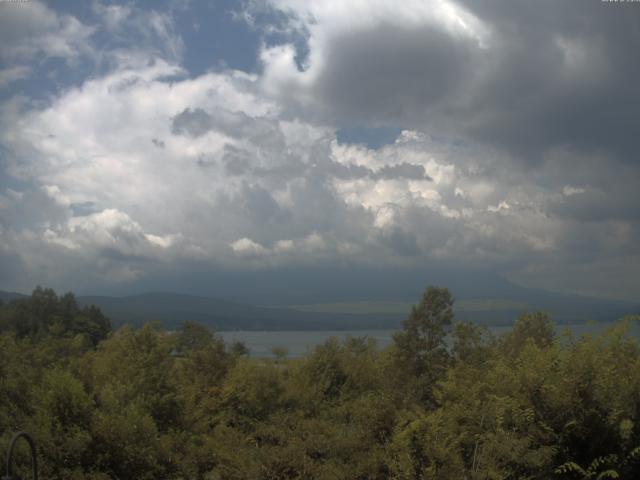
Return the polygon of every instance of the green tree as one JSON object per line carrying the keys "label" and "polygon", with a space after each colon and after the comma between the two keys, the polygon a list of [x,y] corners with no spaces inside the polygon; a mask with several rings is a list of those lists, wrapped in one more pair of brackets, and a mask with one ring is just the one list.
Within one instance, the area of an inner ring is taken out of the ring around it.
{"label": "green tree", "polygon": [[280,363],[284,361],[288,355],[289,354],[289,350],[287,347],[283,346],[275,346],[271,348],[271,352],[274,356],[276,360],[276,363]]}
{"label": "green tree", "polygon": [[494,340],[489,329],[469,322],[456,322],[453,329],[453,335],[452,356],[455,361],[471,367],[476,367],[480,366],[487,361],[490,356]]}
{"label": "green tree", "polygon": [[530,313],[525,313],[519,316],[512,330],[503,337],[503,348],[506,353],[513,356],[518,354],[528,342],[532,342],[540,348],[546,348],[553,344],[555,337],[555,332],[553,323],[546,312],[532,312]]}
{"label": "green tree", "polygon": [[248,348],[244,342],[237,340],[233,341],[229,347],[229,350],[233,356],[238,357],[245,357],[249,356],[250,352]]}
{"label": "green tree", "polygon": [[68,293],[60,297],[51,289],[37,287],[30,297],[16,300],[0,310],[3,312],[0,318],[0,329],[12,331],[20,338],[42,339],[51,336],[59,338],[80,335],[86,336],[90,344],[94,346],[107,337],[111,330],[110,320],[95,306],[86,306],[81,309],[72,293]]}
{"label": "green tree", "polygon": [[203,325],[192,321],[184,321],[177,335],[175,348],[179,353],[184,354],[188,352],[202,349],[211,344],[214,338],[214,336],[210,329]]}
{"label": "green tree", "polygon": [[279,373],[272,364],[259,364],[244,358],[229,371],[222,388],[222,407],[227,424],[251,430],[256,423],[265,419],[273,412],[278,409],[283,388]]}
{"label": "green tree", "polygon": [[413,307],[409,316],[402,324],[403,330],[394,335],[395,352],[401,368],[416,381],[417,392],[421,400],[432,406],[435,400],[434,391],[436,381],[442,378],[449,362],[449,355],[445,340],[447,329],[451,324],[453,319],[453,297],[447,288],[428,287],[425,291],[419,304]]}

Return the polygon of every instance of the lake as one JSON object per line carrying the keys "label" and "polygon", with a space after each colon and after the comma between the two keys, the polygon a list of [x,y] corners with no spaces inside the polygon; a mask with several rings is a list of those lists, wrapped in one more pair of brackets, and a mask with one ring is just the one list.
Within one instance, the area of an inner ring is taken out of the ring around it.
{"label": "lake", "polygon": [[[347,331],[229,331],[217,332],[224,337],[226,342],[241,341],[249,348],[252,357],[272,357],[273,355],[271,351],[273,347],[285,347],[289,350],[289,358],[301,357],[316,346],[324,342],[331,337],[343,339],[349,336],[358,337],[367,337],[375,340],[380,348],[384,348],[391,343],[393,333],[398,330],[349,330]],[[567,327],[576,338],[586,334],[598,333],[615,324],[612,323],[583,323],[581,324],[560,325],[556,328],[559,334]],[[490,326],[489,328],[494,334],[498,335],[511,329],[511,326]],[[631,331],[632,335],[640,339],[640,325],[633,323]]]}

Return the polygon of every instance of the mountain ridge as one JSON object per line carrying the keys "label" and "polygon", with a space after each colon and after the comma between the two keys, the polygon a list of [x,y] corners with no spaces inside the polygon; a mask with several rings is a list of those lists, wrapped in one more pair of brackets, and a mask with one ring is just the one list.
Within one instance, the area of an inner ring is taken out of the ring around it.
{"label": "mountain ridge", "polygon": [[[168,329],[178,328],[184,320],[198,321],[218,331],[247,330],[346,330],[369,329],[396,329],[411,311],[409,303],[404,313],[400,307],[391,310],[375,306],[386,302],[354,302],[346,305],[341,310],[338,303],[295,305],[260,306],[208,296],[164,291],[152,291],[123,296],[91,295],[76,296],[80,305],[96,305],[110,318],[115,328],[124,324],[140,325],[150,321],[159,321]],[[520,314],[527,311],[538,310],[548,311],[557,324],[580,323],[588,320],[613,321],[625,315],[640,312],[640,307],[630,302],[615,301],[535,290],[527,293],[524,287],[518,296],[508,294],[506,299],[462,299],[454,309],[457,319],[490,325],[511,325]],[[15,292],[0,291],[0,300],[7,302],[28,296]],[[513,297],[519,300],[528,299],[526,303],[513,302]],[[365,307],[353,307],[363,303]]]}

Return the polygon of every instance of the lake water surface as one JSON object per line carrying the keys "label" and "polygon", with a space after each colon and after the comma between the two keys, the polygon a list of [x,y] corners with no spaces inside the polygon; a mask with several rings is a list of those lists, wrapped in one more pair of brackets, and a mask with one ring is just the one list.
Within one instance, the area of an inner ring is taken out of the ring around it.
{"label": "lake water surface", "polygon": [[[343,339],[349,336],[356,337],[367,337],[375,340],[381,349],[391,344],[393,333],[398,330],[350,330],[346,331],[235,331],[219,332],[227,342],[242,341],[249,349],[252,357],[272,357],[272,347],[287,347],[290,357],[301,357],[318,345],[324,342],[331,337]],[[567,328],[576,338],[586,334],[593,334],[598,333],[614,325],[613,323],[585,323],[581,324],[563,325],[556,326],[559,334]],[[490,326],[489,328],[494,334],[498,335],[511,329],[511,326]],[[640,339],[640,325],[633,323],[631,331],[632,335]]]}

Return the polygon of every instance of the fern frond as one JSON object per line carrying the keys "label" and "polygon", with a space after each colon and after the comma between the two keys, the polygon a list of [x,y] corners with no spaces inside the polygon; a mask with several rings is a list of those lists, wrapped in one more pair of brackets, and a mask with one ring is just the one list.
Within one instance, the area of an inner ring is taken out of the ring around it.
{"label": "fern frond", "polygon": [[583,476],[587,476],[587,473],[581,466],[574,462],[566,462],[555,469],[555,473],[560,474],[577,473]]}
{"label": "fern frond", "polygon": [[620,476],[616,470],[610,469],[600,473],[596,478],[596,480],[613,479],[618,479],[621,477]]}

